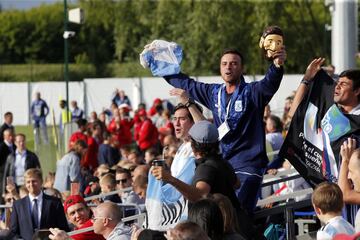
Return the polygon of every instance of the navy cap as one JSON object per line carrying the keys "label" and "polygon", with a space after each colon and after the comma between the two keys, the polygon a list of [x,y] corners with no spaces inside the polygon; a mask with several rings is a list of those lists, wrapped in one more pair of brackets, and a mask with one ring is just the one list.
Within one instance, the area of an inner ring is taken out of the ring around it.
{"label": "navy cap", "polygon": [[201,143],[214,143],[218,141],[219,136],[218,131],[215,125],[209,122],[209,121],[204,120],[202,121],[197,122],[189,129],[189,134],[196,142]]}

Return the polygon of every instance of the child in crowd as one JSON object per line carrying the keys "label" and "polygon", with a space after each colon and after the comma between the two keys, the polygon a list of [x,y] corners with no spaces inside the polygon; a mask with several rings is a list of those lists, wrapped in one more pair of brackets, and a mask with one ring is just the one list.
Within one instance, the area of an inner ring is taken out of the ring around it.
{"label": "child in crowd", "polygon": [[324,182],[317,186],[313,193],[312,198],[312,202],[317,216],[324,225],[318,230],[317,235],[317,240],[331,240],[335,235],[340,233],[351,234],[355,233],[353,226],[349,223],[341,216],[341,212],[344,205],[342,192],[338,185],[334,183]]}
{"label": "child in crowd", "polygon": [[[100,183],[101,193],[103,194],[111,192],[116,190],[116,182],[115,175],[110,173],[107,174],[100,178]],[[103,197],[103,200],[106,201],[110,201],[116,203],[121,203],[121,200],[117,193],[112,195]]]}

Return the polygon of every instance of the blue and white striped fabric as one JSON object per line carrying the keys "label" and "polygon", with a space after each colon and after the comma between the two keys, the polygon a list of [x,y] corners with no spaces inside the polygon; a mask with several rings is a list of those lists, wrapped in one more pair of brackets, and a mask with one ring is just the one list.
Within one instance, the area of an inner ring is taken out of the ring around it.
{"label": "blue and white striped fabric", "polygon": [[[165,231],[175,226],[180,221],[187,219],[188,209],[188,202],[181,193],[176,190],[172,185],[163,183],[162,181],[156,180],[154,176],[149,173],[148,184],[145,203],[147,212],[147,221],[148,226],[143,226],[146,228],[153,229],[151,230]],[[179,149],[175,157],[171,168],[171,172],[173,176],[186,183],[191,185],[195,170],[195,160],[192,152],[190,143],[184,143]]]}
{"label": "blue and white striped fabric", "polygon": [[335,235],[341,233],[350,235],[355,234],[355,231],[353,226],[343,218],[340,215],[329,220],[326,225],[321,228],[317,233],[317,240],[332,240]]}
{"label": "blue and white striped fabric", "polygon": [[177,44],[173,42],[169,42],[162,40],[154,40],[152,43],[145,46],[143,51],[140,55],[140,61],[141,65],[145,68],[150,68],[151,72],[152,72],[153,76],[157,76],[161,77],[175,74],[179,73],[181,69],[180,66],[182,59],[182,48]]}

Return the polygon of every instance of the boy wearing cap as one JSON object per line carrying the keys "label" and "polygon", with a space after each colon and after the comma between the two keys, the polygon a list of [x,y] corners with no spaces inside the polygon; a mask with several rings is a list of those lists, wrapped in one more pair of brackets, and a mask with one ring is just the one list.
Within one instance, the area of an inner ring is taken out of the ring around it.
{"label": "boy wearing cap", "polygon": [[[64,209],[67,218],[69,222],[75,226],[75,230],[81,229],[94,226],[91,220],[92,213],[90,209],[87,205],[84,199],[79,195],[70,195],[64,202]],[[77,240],[89,240],[87,239],[96,240],[105,240],[102,236],[94,233],[94,231],[90,231],[81,233],[71,236],[72,239]]]}

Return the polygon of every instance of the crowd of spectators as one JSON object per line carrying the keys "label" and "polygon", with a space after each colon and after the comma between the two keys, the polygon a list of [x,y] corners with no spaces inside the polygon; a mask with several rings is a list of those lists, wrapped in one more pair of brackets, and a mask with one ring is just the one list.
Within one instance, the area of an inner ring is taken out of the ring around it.
{"label": "crowd of spectators", "polygon": [[[55,173],[48,173],[43,181],[40,162],[36,154],[26,148],[26,135],[19,133],[15,134],[11,112],[5,113],[4,122],[0,129],[0,169],[2,202],[14,206],[3,211],[0,234],[6,239],[32,239],[33,235],[41,235],[41,229],[50,229],[50,239],[156,239],[264,239],[263,232],[266,226],[256,226],[252,219],[256,200],[242,199],[241,187],[247,186],[243,191],[259,193],[258,169],[247,168],[248,172],[235,171],[242,163],[234,162],[234,154],[250,154],[247,150],[227,142],[225,135],[238,136],[231,132],[233,127],[240,129],[230,118],[241,119],[237,114],[223,118],[231,126],[218,131],[224,124],[214,119],[205,119],[200,106],[193,101],[192,97],[206,105],[213,104],[202,92],[210,91],[207,86],[195,83],[185,75],[165,78],[169,83],[177,87],[170,94],[178,97],[179,102],[175,107],[165,100],[156,99],[148,111],[144,104],[134,107],[124,91],[117,89],[112,97],[110,109],[97,113],[92,111],[88,119],[75,101],[71,102],[71,111],[67,110],[63,101],[62,124],[67,121],[76,122],[78,129],[65,141],[69,150],[57,161]],[[341,217],[341,210],[345,202],[358,204],[359,150],[355,150],[356,140],[350,139],[341,148],[342,162],[340,171],[339,184],[328,183],[320,184],[311,196],[316,214],[324,225],[318,232],[318,239],[330,239],[337,233],[353,234],[359,230],[360,213],[354,226]],[[292,101],[299,101],[299,96],[293,94],[287,98],[282,119],[272,114],[270,107],[265,104],[277,90],[276,86],[269,92],[257,89],[265,86],[250,86],[260,94],[254,97],[259,104],[254,111],[261,112],[259,129],[249,129],[255,134],[261,130],[270,152],[280,150],[293,112]],[[37,92],[33,109],[34,128],[46,127],[44,120],[48,112],[46,103]],[[120,219],[136,214],[134,208],[120,207],[116,204],[134,204],[148,214],[143,226],[131,226]],[[280,167],[291,168],[290,163],[275,154],[271,161],[266,161],[267,167],[262,165],[265,149],[258,161],[266,173],[275,174]],[[302,182],[286,182],[279,186],[274,186],[262,192],[263,198],[295,189],[306,182],[302,178]],[[282,69],[272,65],[264,82],[281,81]],[[225,52],[222,58],[226,65],[235,61],[242,61],[242,57],[236,51]],[[311,62],[305,77],[312,77],[323,61]],[[359,75],[353,80],[357,104],[354,108],[359,108]],[[223,79],[235,74],[232,66],[222,66]],[[247,108],[247,103],[234,99],[238,109]],[[94,227],[88,231],[72,234],[68,231],[78,231],[89,227]],[[43,130],[43,144],[48,144],[47,133]],[[216,98],[220,105],[221,90]],[[227,96],[228,104],[232,99],[231,94]],[[349,183],[347,176],[353,181],[354,187]],[[97,195],[88,202],[84,199]],[[228,158],[229,162],[224,160],[224,153]],[[211,85],[212,89],[217,89],[216,85]],[[301,94],[307,89],[299,89]],[[248,178],[247,173],[256,178]],[[267,100],[262,99],[263,93]]]}

